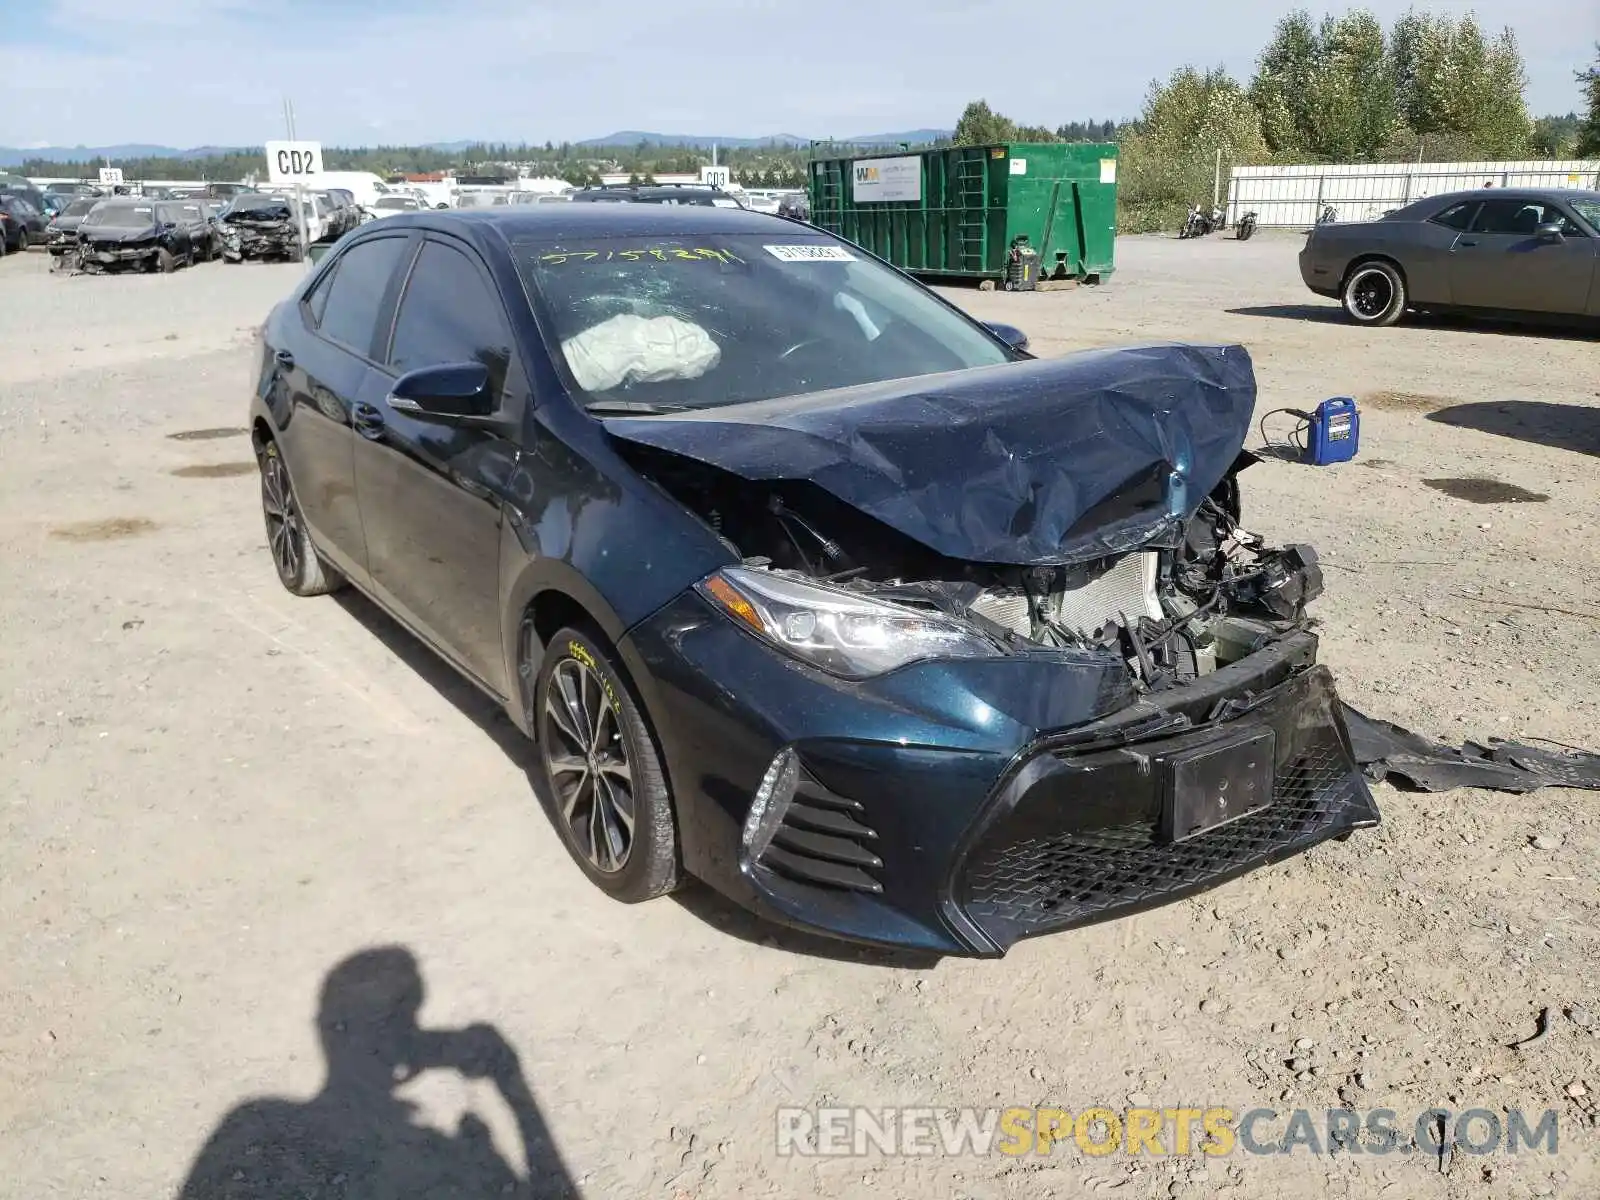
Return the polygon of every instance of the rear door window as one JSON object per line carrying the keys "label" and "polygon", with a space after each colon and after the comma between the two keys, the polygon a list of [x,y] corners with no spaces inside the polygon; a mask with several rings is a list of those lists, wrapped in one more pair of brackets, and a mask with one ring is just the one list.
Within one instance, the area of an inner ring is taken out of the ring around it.
{"label": "rear door window", "polygon": [[411,242],[406,236],[371,238],[352,246],[339,257],[333,277],[326,286],[327,297],[319,302],[314,294],[311,304],[321,333],[365,357],[372,356],[379,315],[391,281]]}

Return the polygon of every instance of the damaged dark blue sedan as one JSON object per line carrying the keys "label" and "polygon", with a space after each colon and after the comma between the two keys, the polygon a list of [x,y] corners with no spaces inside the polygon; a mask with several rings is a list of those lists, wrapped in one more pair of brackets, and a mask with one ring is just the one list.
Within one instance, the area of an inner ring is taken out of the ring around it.
{"label": "damaged dark blue sedan", "polygon": [[1269,547],[1242,526],[1238,476],[1256,387],[1241,346],[1156,345],[1036,361],[1013,329],[983,326],[886,264],[820,231],[733,208],[566,205],[398,216],[349,235],[267,321],[251,415],[271,554],[284,586],[306,596],[354,583],[498,702],[538,746],[543,802],[577,864],[594,883],[624,901],[659,896],[692,874],[765,916],[828,935],[943,953],[994,955],[1026,936],[1125,914],[1190,893],[1378,821],[1305,611],[1322,581],[1309,546]]}

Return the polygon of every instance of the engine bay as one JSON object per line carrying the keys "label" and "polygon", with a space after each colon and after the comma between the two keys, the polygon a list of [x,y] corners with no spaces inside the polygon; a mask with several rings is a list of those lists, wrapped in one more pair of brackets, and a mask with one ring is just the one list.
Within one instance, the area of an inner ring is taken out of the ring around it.
{"label": "engine bay", "polygon": [[1137,691],[1156,691],[1179,685],[1241,659],[1308,623],[1304,607],[1322,592],[1322,574],[1311,546],[1270,547],[1241,525],[1237,473],[1258,459],[1247,451],[1169,542],[1072,565],[1018,565],[970,562],[943,556],[807,481],[753,481],[668,452],[632,445],[625,451],[641,471],[707,524],[746,568],[797,578],[915,610],[932,610],[969,624],[1009,653],[1069,650],[1117,655]]}

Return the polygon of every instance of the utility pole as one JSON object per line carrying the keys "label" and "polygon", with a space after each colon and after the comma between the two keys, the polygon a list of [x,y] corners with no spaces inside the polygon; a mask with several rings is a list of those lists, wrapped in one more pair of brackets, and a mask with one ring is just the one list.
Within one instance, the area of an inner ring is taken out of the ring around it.
{"label": "utility pole", "polygon": [[[308,231],[305,216],[304,186],[297,181],[294,186],[294,195],[301,262],[307,262],[309,257]],[[283,102],[287,139],[291,142],[296,141],[293,104],[291,100],[285,95]]]}

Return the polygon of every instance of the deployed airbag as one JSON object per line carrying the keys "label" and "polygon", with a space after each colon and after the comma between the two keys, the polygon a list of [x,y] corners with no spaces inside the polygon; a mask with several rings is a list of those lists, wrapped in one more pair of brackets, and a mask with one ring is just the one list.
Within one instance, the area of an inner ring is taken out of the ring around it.
{"label": "deployed airbag", "polygon": [[631,314],[619,314],[562,342],[563,352],[577,382],[584,391],[603,392],[621,385],[697,379],[720,360],[720,349],[703,327],[668,315],[646,318]]}
{"label": "deployed airbag", "polygon": [[1242,346],[1160,344],[992,366],[657,416],[608,420],[605,428],[614,436],[707,463],[752,481],[808,481],[940,553],[967,561],[1007,564],[1060,564],[1091,561],[1140,547],[1176,543],[1185,522],[1233,467],[1248,431],[1256,395],[1252,362]]}

